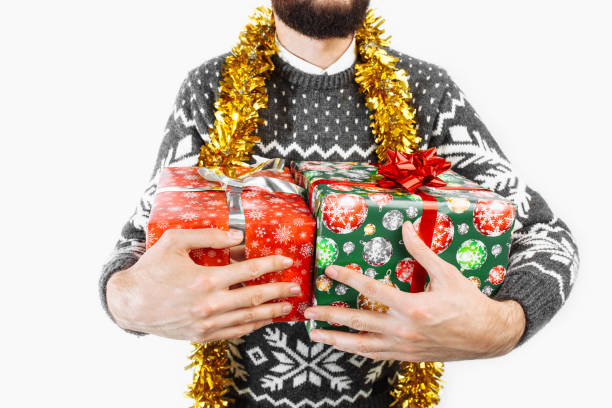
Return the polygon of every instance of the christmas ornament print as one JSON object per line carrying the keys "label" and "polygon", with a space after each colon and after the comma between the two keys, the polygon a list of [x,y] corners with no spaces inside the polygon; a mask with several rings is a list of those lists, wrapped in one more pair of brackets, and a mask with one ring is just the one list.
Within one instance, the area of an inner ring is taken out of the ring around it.
{"label": "christmas ornament print", "polygon": [[447,204],[450,210],[456,213],[462,213],[466,211],[469,207],[470,206],[470,202],[466,198],[456,197],[449,197],[445,200],[447,200]]}
{"label": "christmas ornament print", "polygon": [[343,244],[343,251],[348,255],[349,255],[353,252],[355,248],[355,244],[352,242],[348,241]]}
{"label": "christmas ornament print", "polygon": [[345,267],[351,270],[360,274],[362,274],[363,270],[362,270],[361,266],[355,263],[352,263],[345,266]]}
{"label": "christmas ornament print", "polygon": [[393,200],[393,196],[391,194],[385,193],[371,193],[367,196],[378,205],[380,212],[382,209],[382,207],[389,203]]}
{"label": "christmas ornament print", "polygon": [[463,242],[456,254],[456,259],[462,270],[472,270],[480,268],[486,260],[487,254],[486,246],[480,240],[468,240]]}
{"label": "christmas ornament print", "polygon": [[[449,246],[453,239],[454,235],[454,225],[450,218],[445,213],[438,212],[436,218],[432,240],[431,249],[438,254],[444,251]],[[414,227],[417,232],[419,232],[421,217],[419,217],[414,223]]]}
{"label": "christmas ornament print", "polygon": [[334,291],[338,296],[342,296],[346,294],[348,290],[348,288],[346,285],[339,283],[338,283],[334,289]]}
{"label": "christmas ornament print", "polygon": [[481,280],[477,277],[475,276],[472,276],[468,277],[468,280],[472,282],[476,287],[480,289],[481,284]]}
{"label": "christmas ornament print", "polygon": [[[366,182],[356,179],[365,175],[349,172],[362,169],[362,165],[357,165],[354,169],[341,173],[336,170],[320,176],[328,180],[335,176],[346,176],[351,182],[372,183],[368,186],[348,186],[352,190],[342,191],[334,188],[343,184],[320,184],[312,190],[312,201],[320,227],[320,236],[333,238],[341,251],[334,263],[345,266],[373,279],[381,280],[388,274],[390,280],[403,290],[410,290],[418,264],[404,248],[400,228],[406,220],[413,222],[417,231],[421,234],[423,208],[430,199],[398,189],[377,187],[370,176]],[[496,222],[495,213],[490,210],[496,206],[487,205],[488,219],[486,210],[480,212],[484,215],[474,221],[474,212],[479,202],[481,211],[485,201],[504,203],[505,199],[499,195],[479,194],[472,190],[457,190],[422,187],[420,191],[434,197],[437,202],[437,211],[434,216],[431,247],[441,258],[457,267],[481,292],[491,296],[498,290],[499,284],[493,284],[501,278],[499,271],[490,271],[497,264],[505,266],[510,229],[499,236],[485,235],[477,228],[491,227],[487,223]],[[348,221],[348,228],[338,219],[330,220],[333,214],[331,204],[323,205],[327,196],[343,197],[347,195],[363,197],[369,207],[362,222]],[[375,304],[347,285],[333,281],[330,292],[315,291],[320,304],[328,304],[335,300],[345,301],[348,305],[365,309],[385,310],[384,306]],[[450,176],[455,186],[477,186],[459,176]],[[305,174],[305,187],[312,185],[316,180]],[[328,221],[324,220],[324,206],[327,211]],[[322,322],[322,328],[331,328],[329,324]],[[499,223],[499,232],[503,231],[504,223]],[[334,230],[345,230],[344,236]],[[323,271],[317,266],[317,275]],[[333,162],[325,165],[334,166]]]}
{"label": "christmas ornament print", "polygon": [[321,275],[316,278],[315,285],[318,291],[325,292],[329,293],[333,283],[331,279],[325,275]]}
{"label": "christmas ornament print", "polygon": [[506,273],[506,269],[501,265],[497,265],[490,270],[489,275],[489,280],[493,285],[497,285],[502,283],[505,277]]}
{"label": "christmas ornament print", "polygon": [[401,282],[412,283],[413,274],[417,264],[416,260],[412,258],[404,258],[396,265],[395,272],[397,277]]}
{"label": "christmas ornament print", "polygon": [[[360,293],[357,302],[359,309],[379,312],[384,313],[388,312],[389,307],[386,305],[375,300],[371,299],[364,295]],[[390,280],[389,273],[383,279],[378,280],[386,285],[396,288],[398,287]]]}
{"label": "christmas ornament print", "polygon": [[367,236],[372,235],[376,233],[376,226],[373,224],[368,224],[364,226],[364,234]]}
{"label": "christmas ornament print", "polygon": [[353,194],[331,193],[324,198],[322,208],[323,220],[325,225],[330,231],[340,234],[346,234],[354,231],[362,225],[366,218],[368,213],[368,209],[366,201],[363,197]]}
{"label": "christmas ornament print", "polygon": [[391,210],[386,212],[382,219],[382,223],[384,227],[388,230],[393,231],[399,229],[402,225],[404,221],[403,215],[400,210]]}
{"label": "christmas ornament print", "polygon": [[376,276],[376,270],[372,268],[368,268],[363,274],[369,277],[374,279]]}
{"label": "christmas ornament print", "polygon": [[319,236],[316,241],[316,259],[318,267],[323,268],[333,263],[337,259],[338,255],[338,247],[336,243],[333,239]]}
{"label": "christmas ornament print", "polygon": [[418,215],[418,208],[413,206],[410,206],[405,210],[407,217],[413,219],[417,217]]}
{"label": "christmas ornament print", "polygon": [[385,264],[389,261],[391,257],[393,252],[393,248],[391,242],[385,238],[381,237],[376,237],[365,243],[363,250],[363,258],[369,265],[376,266],[380,266]]}
{"label": "christmas ornament print", "polygon": [[476,203],[473,215],[473,223],[476,229],[482,234],[488,236],[498,236],[509,230],[513,223],[515,218],[515,208],[513,204],[509,202],[505,202],[498,200],[481,200]]}

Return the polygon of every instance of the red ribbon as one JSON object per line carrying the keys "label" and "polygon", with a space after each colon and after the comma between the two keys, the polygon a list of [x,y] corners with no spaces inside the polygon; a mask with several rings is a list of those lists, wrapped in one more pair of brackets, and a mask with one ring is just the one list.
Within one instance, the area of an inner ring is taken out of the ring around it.
{"label": "red ribbon", "polygon": [[[423,202],[423,206],[421,220],[419,226],[419,235],[425,244],[429,247],[431,247],[437,214],[437,210],[438,206],[436,198],[426,193],[419,191],[414,192],[421,197]],[[415,262],[415,267],[413,271],[412,281],[410,287],[410,292],[412,293],[424,291],[427,274],[427,271],[422,267],[420,263]]]}
{"label": "red ribbon", "polygon": [[382,187],[396,187],[398,184],[407,190],[412,193],[420,186],[424,185],[432,187],[441,187],[447,184],[436,176],[451,168],[451,163],[436,155],[436,148],[433,147],[424,151],[420,151],[409,154],[395,151],[387,150],[387,161],[378,167],[378,173],[385,178],[378,181],[378,185]]}

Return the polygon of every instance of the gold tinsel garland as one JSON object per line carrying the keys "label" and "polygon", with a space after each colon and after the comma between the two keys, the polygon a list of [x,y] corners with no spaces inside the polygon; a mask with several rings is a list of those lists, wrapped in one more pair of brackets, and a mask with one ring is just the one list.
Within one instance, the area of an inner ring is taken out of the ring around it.
{"label": "gold tinsel garland", "polygon": [[391,392],[394,400],[389,407],[405,408],[422,407],[430,407],[435,405],[440,401],[439,394],[441,387],[441,377],[443,373],[443,363],[437,362],[423,362],[419,363],[407,362],[400,362],[400,369],[398,373],[398,379],[394,388]]}
{"label": "gold tinsel garland", "polygon": [[213,341],[202,344],[198,343],[192,343],[194,349],[189,357],[191,363],[184,368],[187,370],[194,369],[192,384],[188,386],[189,390],[184,394],[195,401],[191,408],[227,408],[233,400],[225,395],[229,392],[229,383],[230,367],[228,361],[228,355],[229,349],[227,341]]}
{"label": "gold tinsel garland", "polygon": [[215,126],[209,130],[210,141],[201,147],[198,166],[220,169],[224,173],[232,177],[235,175],[235,168],[246,164],[250,159],[254,144],[260,140],[254,133],[260,121],[258,111],[267,107],[268,99],[265,80],[274,68],[271,56],[277,52],[275,41],[275,29],[271,10],[261,6],[251,18],[252,23],[247,25],[239,37],[239,42],[232,50],[232,54],[226,58],[219,91],[219,96],[215,103]]}
{"label": "gold tinsel garland", "polygon": [[390,37],[382,38],[384,31],[380,27],[384,20],[374,15],[373,11],[369,9],[362,26],[355,35],[360,57],[364,63],[355,65],[355,80],[365,97],[367,107],[375,113],[370,115],[372,132],[378,145],[376,152],[380,163],[386,161],[386,151],[391,150],[409,153],[413,152],[417,148],[421,138],[417,136],[417,123],[414,118],[416,113],[414,108],[409,105],[412,99],[405,70],[396,68],[397,58],[389,55],[384,48],[390,46]]}
{"label": "gold tinsel garland", "polygon": [[[257,111],[267,107],[268,98],[265,82],[274,67],[271,56],[277,52],[275,41],[275,29],[272,10],[260,6],[240,36],[240,40],[226,59],[220,84],[220,93],[215,105],[215,126],[209,130],[210,141],[201,147],[198,165],[216,169],[230,176],[234,176],[236,167],[245,165],[250,159],[253,147],[260,139],[253,134],[261,120]],[[385,161],[387,149],[409,153],[416,150],[421,139],[417,134],[418,125],[414,118],[415,110],[410,104],[412,99],[405,70],[396,68],[397,58],[389,55],[385,49],[390,45],[389,37],[382,39],[384,31],[380,27],[384,21],[369,9],[363,24],[355,34],[359,53],[362,63],[355,65],[355,80],[365,97],[367,107],[374,113],[370,115],[372,132],[378,145],[376,152],[380,162]],[[194,370],[193,383],[185,395],[194,399],[194,408],[209,407],[217,408],[228,407],[233,400],[227,396],[230,384],[228,358],[229,347],[227,341],[216,341],[203,344],[193,343],[194,350],[190,356],[191,362],[186,368]],[[427,408],[439,403],[440,378],[443,371],[443,363],[428,363],[401,362],[397,383],[391,393],[394,400],[390,406],[405,408]]]}

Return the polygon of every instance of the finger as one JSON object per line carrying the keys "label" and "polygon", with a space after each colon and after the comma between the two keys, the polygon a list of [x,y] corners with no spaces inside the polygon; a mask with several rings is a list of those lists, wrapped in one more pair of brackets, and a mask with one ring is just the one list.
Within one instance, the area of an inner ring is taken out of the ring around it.
{"label": "finger", "polygon": [[344,325],[360,331],[364,331],[381,333],[385,333],[396,327],[395,321],[391,316],[378,312],[368,311],[332,306],[315,306],[306,309],[304,316],[308,319],[312,319]]}
{"label": "finger", "polygon": [[253,285],[231,290],[224,291],[220,291],[207,295],[205,299],[192,310],[196,318],[208,318],[223,313],[239,309],[258,306],[271,300],[298,296],[301,295],[301,288],[298,284],[289,282],[276,282],[264,284]]}
{"label": "finger", "polygon": [[[255,258],[240,262],[233,263],[229,265],[220,267],[216,267],[212,270],[215,275],[215,280],[219,283],[220,287],[228,287],[234,284],[251,280],[259,277],[267,273],[278,271],[289,268],[293,263],[293,259],[279,255],[273,255],[267,257]],[[212,271],[208,267],[205,272],[209,273]]]}
{"label": "finger", "polygon": [[202,343],[202,342],[206,342],[218,340],[224,340],[238,338],[247,335],[256,330],[268,324],[272,323],[272,320],[268,320],[246,323],[235,326],[222,329],[210,333],[202,336],[198,336],[194,341]]}
{"label": "finger", "polygon": [[369,298],[376,300],[388,306],[398,308],[405,307],[405,300],[401,300],[402,292],[395,287],[390,286],[350,269],[335,265],[331,265],[326,268],[325,273],[331,278],[346,284]]}
{"label": "finger", "polygon": [[165,231],[160,240],[160,242],[164,245],[181,250],[187,250],[202,248],[212,248],[217,249],[228,248],[239,244],[242,240],[242,232],[237,230],[224,231],[216,229],[209,228],[205,229],[169,229]]}
{"label": "finger", "polygon": [[430,277],[434,278],[444,272],[448,271],[450,264],[443,260],[424,243],[414,228],[413,224],[409,222],[404,222],[402,229],[403,241],[407,250],[418,263],[429,273]]}
{"label": "finger", "polygon": [[255,307],[240,309],[218,315],[205,319],[198,323],[199,329],[203,332],[215,331],[224,328],[257,321],[269,320],[281,316],[288,314],[292,309],[292,305],[286,301],[281,303],[276,303],[266,304]]}
{"label": "finger", "polygon": [[392,350],[393,345],[389,338],[383,335],[376,333],[366,333],[362,334],[342,332],[334,330],[327,330],[315,329],[310,332],[311,340],[333,346],[342,350],[357,354],[366,353],[388,352]]}

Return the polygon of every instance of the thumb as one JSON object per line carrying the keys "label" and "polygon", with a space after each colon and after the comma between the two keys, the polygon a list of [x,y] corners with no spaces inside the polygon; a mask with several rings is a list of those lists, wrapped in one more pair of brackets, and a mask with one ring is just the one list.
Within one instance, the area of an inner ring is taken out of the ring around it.
{"label": "thumb", "polygon": [[402,227],[402,231],[404,246],[413,258],[427,271],[430,276],[430,279],[437,279],[444,278],[450,271],[453,266],[447,262],[443,260],[424,243],[418,234],[411,222],[405,222]]}
{"label": "thumb", "polygon": [[188,250],[202,248],[210,248],[219,249],[232,247],[241,243],[243,235],[242,231],[236,230],[225,231],[217,229],[207,228],[205,229],[170,229],[165,231],[160,240],[166,246],[178,249]]}

